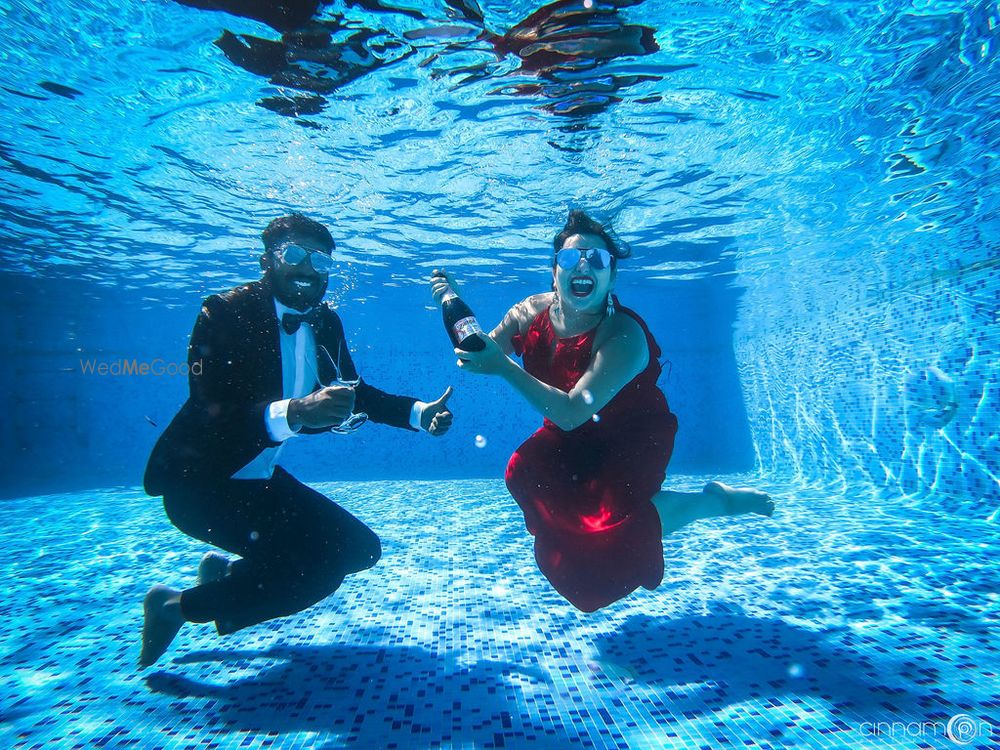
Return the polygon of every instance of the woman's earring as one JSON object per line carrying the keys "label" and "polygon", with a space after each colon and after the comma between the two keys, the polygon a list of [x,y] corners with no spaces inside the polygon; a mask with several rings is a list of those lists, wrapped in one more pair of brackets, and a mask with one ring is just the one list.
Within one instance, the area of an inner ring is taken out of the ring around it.
{"label": "woman's earring", "polygon": [[559,294],[557,289],[553,289],[553,301],[551,307],[551,312],[559,315],[561,311]]}
{"label": "woman's earring", "polygon": [[614,301],[610,292],[609,291],[607,298],[606,317],[611,317],[615,312],[615,308]]}

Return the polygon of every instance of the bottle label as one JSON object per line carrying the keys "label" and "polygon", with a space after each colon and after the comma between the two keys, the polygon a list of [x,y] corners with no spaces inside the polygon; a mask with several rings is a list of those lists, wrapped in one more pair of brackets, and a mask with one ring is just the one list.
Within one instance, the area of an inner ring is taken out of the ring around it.
{"label": "bottle label", "polygon": [[461,343],[471,335],[483,333],[482,329],[477,320],[474,316],[468,316],[455,322],[452,327],[456,335],[458,342]]}

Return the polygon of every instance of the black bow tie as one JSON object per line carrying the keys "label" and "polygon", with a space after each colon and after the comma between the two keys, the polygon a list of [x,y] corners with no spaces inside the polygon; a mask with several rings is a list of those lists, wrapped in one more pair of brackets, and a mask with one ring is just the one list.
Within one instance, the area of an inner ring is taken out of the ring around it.
{"label": "black bow tie", "polygon": [[319,326],[322,320],[320,307],[317,307],[306,313],[301,314],[290,312],[286,312],[282,315],[281,324],[284,331],[290,335],[294,335],[299,328],[302,322],[310,323],[315,331]]}

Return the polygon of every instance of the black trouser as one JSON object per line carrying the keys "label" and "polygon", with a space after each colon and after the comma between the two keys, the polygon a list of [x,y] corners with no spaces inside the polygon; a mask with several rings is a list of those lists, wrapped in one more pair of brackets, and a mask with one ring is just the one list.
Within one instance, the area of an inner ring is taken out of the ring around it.
{"label": "black trouser", "polygon": [[219,634],[227,634],[266,620],[299,612],[336,591],[347,575],[372,567],[381,556],[380,540],[367,526],[330,500],[296,480],[279,466],[270,480],[226,480],[204,483],[185,482],[168,489],[163,498],[166,513],[175,526],[189,535],[241,556],[232,562],[226,578],[182,591],[181,610],[187,620],[194,622],[215,622]]}

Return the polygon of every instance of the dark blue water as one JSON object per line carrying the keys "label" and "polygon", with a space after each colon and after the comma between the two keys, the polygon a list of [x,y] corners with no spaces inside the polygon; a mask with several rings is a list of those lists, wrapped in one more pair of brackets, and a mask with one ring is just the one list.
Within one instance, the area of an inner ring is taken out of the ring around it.
{"label": "dark blue water", "polygon": [[[13,383],[30,377],[37,386],[18,390],[0,438],[21,469],[4,483],[5,494],[136,482],[152,440],[186,395],[183,378],[85,378],[79,361],[181,359],[200,298],[258,276],[259,230],[276,215],[298,209],[329,223],[344,259],[330,289],[369,381],[428,399],[453,383],[459,421],[447,449],[374,428],[353,438],[360,460],[325,466],[326,447],[301,447],[302,470],[312,479],[411,476],[497,476],[507,455],[536,420],[488,382],[455,372],[424,283],[431,267],[445,264],[464,280],[469,300],[490,325],[517,299],[547,288],[548,246],[569,205],[583,207],[613,224],[635,253],[620,274],[621,299],[645,315],[673,367],[664,386],[683,427],[672,467],[679,472],[749,469],[966,492],[985,498],[983,510],[997,508],[995,325],[997,304],[996,191],[989,182],[996,157],[996,8],[994,4],[630,4],[595,7],[599,20],[530,17],[535,6],[485,7],[480,20],[471,6],[321,7],[311,20],[326,35],[318,42],[234,13],[206,11],[166,1],[118,5],[7,3],[1,150],[4,376]],[[964,398],[947,445],[904,425],[903,383],[930,366],[959,381]],[[224,40],[284,46],[281,64],[242,57]],[[915,455],[921,450],[964,474],[960,486],[942,485]],[[534,33],[535,49],[511,41]]]}

